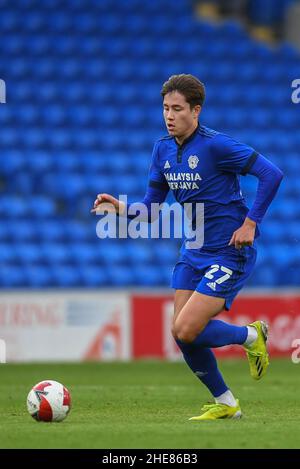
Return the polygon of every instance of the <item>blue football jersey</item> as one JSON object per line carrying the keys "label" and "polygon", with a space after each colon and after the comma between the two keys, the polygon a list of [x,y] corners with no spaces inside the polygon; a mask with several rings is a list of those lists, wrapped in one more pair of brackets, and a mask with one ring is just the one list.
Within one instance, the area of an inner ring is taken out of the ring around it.
{"label": "blue football jersey", "polygon": [[192,135],[179,146],[174,137],[168,136],[160,139],[154,147],[149,177],[149,187],[159,188],[165,191],[168,189],[172,191],[176,201],[182,205],[186,203],[204,203],[204,242],[202,250],[219,248],[227,246],[233,234],[243,223],[249,211],[240,189],[239,178],[241,174],[245,175],[257,158],[258,154],[254,149],[247,145],[243,144],[224,134],[203,126],[199,125]]}

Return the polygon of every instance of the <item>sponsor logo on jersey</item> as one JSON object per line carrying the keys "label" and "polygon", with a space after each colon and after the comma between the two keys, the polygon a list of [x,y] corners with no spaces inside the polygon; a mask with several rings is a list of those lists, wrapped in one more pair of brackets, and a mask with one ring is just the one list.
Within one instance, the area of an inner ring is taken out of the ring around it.
{"label": "sponsor logo on jersey", "polygon": [[199,189],[199,185],[198,185],[197,181],[200,181],[202,179],[199,173],[165,173],[165,177],[168,183],[171,190],[176,190],[181,189],[188,190]]}
{"label": "sponsor logo on jersey", "polygon": [[164,166],[164,169],[169,169],[170,168],[170,164],[168,160],[167,160]]}

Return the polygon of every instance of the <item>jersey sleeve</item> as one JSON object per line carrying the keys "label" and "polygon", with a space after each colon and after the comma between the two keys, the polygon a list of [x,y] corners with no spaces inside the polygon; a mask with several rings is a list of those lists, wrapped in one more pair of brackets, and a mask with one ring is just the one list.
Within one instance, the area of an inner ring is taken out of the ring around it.
{"label": "jersey sleeve", "polygon": [[153,187],[152,188],[164,190],[164,191],[169,190],[169,187],[164,175],[161,171],[159,165],[159,142],[157,142],[154,146],[152,154],[152,158],[150,167],[149,172],[148,183],[149,187]]}
{"label": "jersey sleeve", "polygon": [[261,222],[269,206],[274,198],[283,178],[283,174],[281,170],[271,162],[261,155],[259,156],[248,173],[256,176],[259,180],[255,201],[253,205],[248,213],[247,217],[251,219],[257,223]]}
{"label": "jersey sleeve", "polygon": [[239,174],[246,175],[258,157],[258,153],[251,147],[245,144],[241,143],[226,135],[220,134],[213,139],[212,145],[213,155],[216,160],[216,165],[218,170]]}

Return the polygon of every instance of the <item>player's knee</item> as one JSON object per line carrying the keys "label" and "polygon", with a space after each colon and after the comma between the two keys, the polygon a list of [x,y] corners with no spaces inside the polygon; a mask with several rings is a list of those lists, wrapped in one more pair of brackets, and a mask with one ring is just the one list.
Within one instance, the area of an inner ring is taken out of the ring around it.
{"label": "player's knee", "polygon": [[191,343],[195,339],[196,335],[192,328],[186,325],[176,324],[176,321],[173,327],[172,332],[174,338],[186,343]]}

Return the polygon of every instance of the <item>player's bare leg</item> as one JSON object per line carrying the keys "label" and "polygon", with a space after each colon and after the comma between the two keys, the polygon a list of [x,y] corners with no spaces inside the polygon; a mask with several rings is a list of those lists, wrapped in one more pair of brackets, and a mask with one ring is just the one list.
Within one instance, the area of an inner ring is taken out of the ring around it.
{"label": "player's bare leg", "polygon": [[176,319],[183,308],[194,292],[193,290],[183,290],[179,289],[175,291],[174,302],[174,309],[173,326],[174,324]]}
{"label": "player's bare leg", "polygon": [[[185,294],[179,293],[177,301],[178,306],[176,311],[176,300],[175,303],[174,334],[178,339],[188,343],[193,341],[196,337],[205,327],[208,323],[210,319],[220,313],[224,308],[225,300],[222,298],[213,297],[196,292],[192,292],[185,290],[177,290],[180,292],[185,292]],[[192,293],[188,299],[188,292]],[[180,307],[184,301],[184,305],[180,308]]]}

